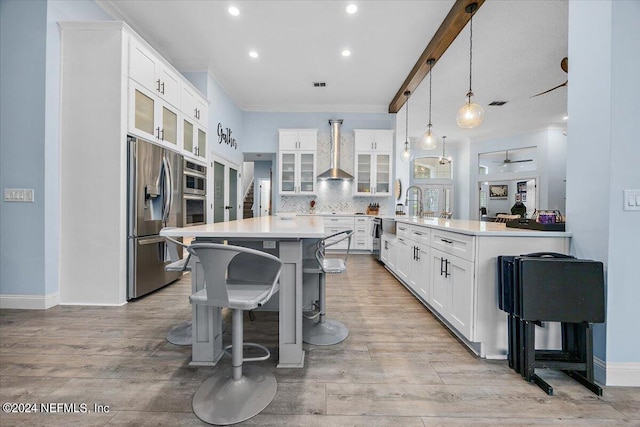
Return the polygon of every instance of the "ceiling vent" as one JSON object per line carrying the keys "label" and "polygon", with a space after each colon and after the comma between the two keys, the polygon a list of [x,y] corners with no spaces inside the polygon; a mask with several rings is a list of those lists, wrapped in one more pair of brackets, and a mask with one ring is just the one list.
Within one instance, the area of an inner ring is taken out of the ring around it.
{"label": "ceiling vent", "polygon": [[316,87],[326,87],[326,82],[313,82],[313,86]]}
{"label": "ceiling vent", "polygon": [[490,103],[489,106],[501,106],[505,105],[508,101],[494,101]]}

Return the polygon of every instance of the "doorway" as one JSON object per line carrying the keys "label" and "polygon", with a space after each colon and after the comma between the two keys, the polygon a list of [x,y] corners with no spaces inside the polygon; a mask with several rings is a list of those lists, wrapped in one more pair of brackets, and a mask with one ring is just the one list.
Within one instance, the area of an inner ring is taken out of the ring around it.
{"label": "doorway", "polygon": [[269,179],[261,178],[257,180],[258,188],[258,196],[256,202],[258,208],[257,212],[257,216],[267,216],[271,215],[271,180]]}
{"label": "doorway", "polygon": [[212,153],[212,164],[213,172],[212,177],[213,185],[209,188],[213,189],[210,205],[212,212],[213,223],[232,221],[238,219],[239,211],[241,207],[238,198],[240,181],[238,172],[239,168],[237,164],[216,155]]}

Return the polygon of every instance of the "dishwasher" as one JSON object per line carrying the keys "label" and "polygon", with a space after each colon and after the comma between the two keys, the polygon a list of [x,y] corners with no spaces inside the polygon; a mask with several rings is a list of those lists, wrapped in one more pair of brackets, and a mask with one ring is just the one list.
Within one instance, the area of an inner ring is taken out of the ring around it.
{"label": "dishwasher", "polygon": [[381,260],[381,255],[380,244],[382,232],[382,218],[374,217],[372,224],[372,244],[373,254],[375,258],[379,261]]}

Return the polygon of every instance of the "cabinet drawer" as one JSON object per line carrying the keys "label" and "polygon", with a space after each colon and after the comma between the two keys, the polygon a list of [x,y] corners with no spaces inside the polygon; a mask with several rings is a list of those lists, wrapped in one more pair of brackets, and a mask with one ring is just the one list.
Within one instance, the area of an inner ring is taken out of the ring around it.
{"label": "cabinet drawer", "polygon": [[401,223],[397,223],[396,228],[396,235],[400,237],[402,237],[409,238],[410,236],[409,226],[405,224]]}
{"label": "cabinet drawer", "polygon": [[473,236],[432,229],[431,232],[431,247],[438,249],[446,253],[454,255],[469,261],[474,261],[475,249],[475,237]]}
{"label": "cabinet drawer", "polygon": [[323,219],[325,228],[330,227],[340,227],[347,228],[353,230],[354,228],[354,224],[353,217],[326,217]]}
{"label": "cabinet drawer", "polygon": [[430,245],[430,234],[431,232],[429,228],[423,227],[419,227],[411,226],[407,228],[409,233],[408,237],[418,243],[422,243],[426,245]]}

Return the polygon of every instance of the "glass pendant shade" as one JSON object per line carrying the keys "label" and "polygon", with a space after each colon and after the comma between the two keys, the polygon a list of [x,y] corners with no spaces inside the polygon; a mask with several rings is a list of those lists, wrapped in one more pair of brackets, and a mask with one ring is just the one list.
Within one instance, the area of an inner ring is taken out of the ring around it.
{"label": "glass pendant shade", "polygon": [[422,137],[419,142],[419,147],[424,150],[432,150],[436,148],[436,137],[433,133],[430,125],[427,130]]}
{"label": "glass pendant shade", "polygon": [[473,103],[469,100],[466,104],[459,109],[456,120],[459,127],[462,128],[473,128],[481,124],[483,120],[484,116],[484,110],[479,104]]}
{"label": "glass pendant shade", "polygon": [[400,155],[402,161],[409,162],[413,160],[414,159],[414,155],[413,150],[409,147],[409,143],[405,141],[405,146]]}

